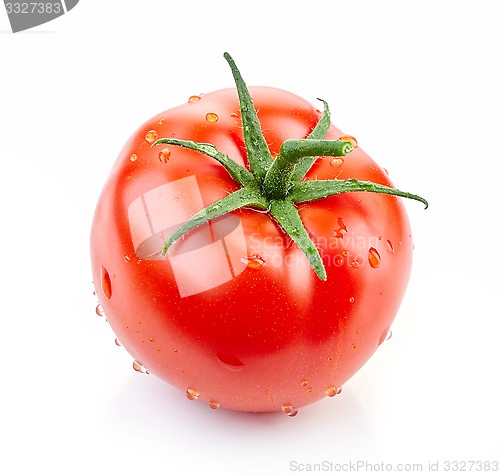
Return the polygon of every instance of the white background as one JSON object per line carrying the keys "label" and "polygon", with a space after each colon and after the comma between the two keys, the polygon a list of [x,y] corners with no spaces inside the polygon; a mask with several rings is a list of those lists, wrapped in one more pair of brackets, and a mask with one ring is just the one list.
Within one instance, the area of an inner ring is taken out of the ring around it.
{"label": "white background", "polygon": [[[498,399],[500,352],[498,188],[500,82],[498,63],[499,30],[496,1],[260,1],[198,1],[135,0],[125,1],[82,0],[68,15],[24,33],[12,34],[5,11],[0,7],[0,265],[2,270],[0,332],[1,389],[0,394],[0,474],[177,473],[287,474],[299,463],[350,462],[424,464],[454,460],[500,460],[500,412]],[[329,101],[335,125],[356,137],[364,149],[387,170],[397,186],[423,195],[431,202],[427,211],[417,202],[407,202],[415,240],[414,266],[410,285],[393,328],[393,336],[335,398],[301,409],[298,416],[238,414],[187,400],[183,394],[150,375],[134,373],[128,354],[113,344],[114,337],[104,319],[96,316],[89,260],[89,231],[96,200],[117,154],[130,134],[152,115],[184,102],[190,95],[232,86],[231,75],[221,53],[231,52],[248,83],[281,87],[312,101],[321,96]]]}

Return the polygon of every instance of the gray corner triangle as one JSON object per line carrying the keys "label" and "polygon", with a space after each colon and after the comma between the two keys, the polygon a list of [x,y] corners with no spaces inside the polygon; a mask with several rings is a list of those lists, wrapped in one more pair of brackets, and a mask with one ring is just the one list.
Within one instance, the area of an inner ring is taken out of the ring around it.
{"label": "gray corner triangle", "polygon": [[74,7],[78,4],[79,0],[64,0],[66,6],[66,10],[67,12],[74,8]]}

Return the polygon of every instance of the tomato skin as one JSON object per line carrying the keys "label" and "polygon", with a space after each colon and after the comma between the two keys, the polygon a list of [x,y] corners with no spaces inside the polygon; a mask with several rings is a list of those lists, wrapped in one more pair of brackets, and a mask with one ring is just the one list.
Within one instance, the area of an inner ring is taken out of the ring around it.
{"label": "tomato skin", "polygon": [[[225,89],[200,96],[150,119],[135,132],[120,153],[97,204],[91,234],[92,273],[99,301],[115,334],[131,356],[151,372],[185,392],[189,387],[202,400],[215,402],[224,408],[254,412],[281,411],[284,404],[299,407],[315,402],[343,385],[370,358],[386,335],[400,305],[410,275],[412,246],[410,226],[400,197],[368,193],[346,193],[297,206],[305,226],[320,250],[329,279],[320,281],[305,256],[266,213],[244,208],[190,232],[167,257],[158,256],[161,240],[175,230],[161,225],[179,221],[239,188],[224,168],[211,158],[180,147],[168,146],[168,161],[158,157],[164,146],[151,146],[151,138],[172,137],[210,143],[242,165],[247,165],[236,89]],[[273,88],[257,87],[250,89],[271,154],[275,157],[284,139],[307,137],[322,115],[312,104],[290,93]],[[305,179],[355,178],[392,186],[387,174],[359,147],[333,167],[329,158],[318,159]],[[332,125],[326,138],[337,139],[343,134]],[[157,231],[156,241],[144,244]]]}

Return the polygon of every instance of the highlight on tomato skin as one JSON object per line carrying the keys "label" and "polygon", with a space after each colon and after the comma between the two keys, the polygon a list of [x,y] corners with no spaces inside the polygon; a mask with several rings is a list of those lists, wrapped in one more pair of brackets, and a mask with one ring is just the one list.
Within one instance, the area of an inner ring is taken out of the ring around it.
{"label": "highlight on tomato skin", "polygon": [[121,150],[99,198],[91,230],[91,264],[99,312],[105,316],[116,336],[115,343],[131,355],[133,369],[140,374],[152,373],[177,388],[189,401],[206,404],[208,408],[255,412],[280,412],[294,418],[301,407],[341,394],[342,386],[357,372],[387,338],[409,281],[413,247],[410,227],[402,197],[427,202],[421,197],[395,189],[383,168],[374,162],[353,138],[331,125],[328,104],[323,101],[324,110],[291,93],[270,87],[247,87],[231,57],[225,54],[237,87],[190,96],[179,106],[157,114],[138,128]]}

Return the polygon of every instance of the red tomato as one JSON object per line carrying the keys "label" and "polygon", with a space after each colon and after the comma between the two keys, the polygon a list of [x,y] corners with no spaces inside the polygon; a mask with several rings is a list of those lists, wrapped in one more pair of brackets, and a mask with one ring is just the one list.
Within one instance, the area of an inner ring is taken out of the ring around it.
{"label": "red tomato", "polygon": [[[400,197],[362,192],[346,193],[296,205],[305,227],[319,251],[327,274],[326,281],[317,276],[305,254],[266,211],[244,207],[195,228],[171,246],[166,256],[161,254],[165,239],[199,210],[241,187],[216,160],[193,150],[170,145],[151,146],[154,141],[165,136],[212,144],[243,166],[248,168],[237,89],[226,89],[189,98],[183,105],[158,114],[139,128],[122,149],[100,197],[93,222],[91,244],[93,278],[99,301],[117,338],[139,365],[183,391],[189,399],[205,400],[213,408],[221,407],[245,411],[281,411],[294,416],[297,408],[338,393],[342,385],[357,372],[386,338],[407,286],[412,258],[411,229]],[[249,88],[271,156],[276,156],[286,138],[306,138],[322,116],[315,106],[288,92],[267,87]],[[306,180],[354,178],[392,186],[387,174],[359,147],[343,158],[320,157],[306,175]],[[343,135],[334,125],[328,130],[327,139],[337,139]]]}

